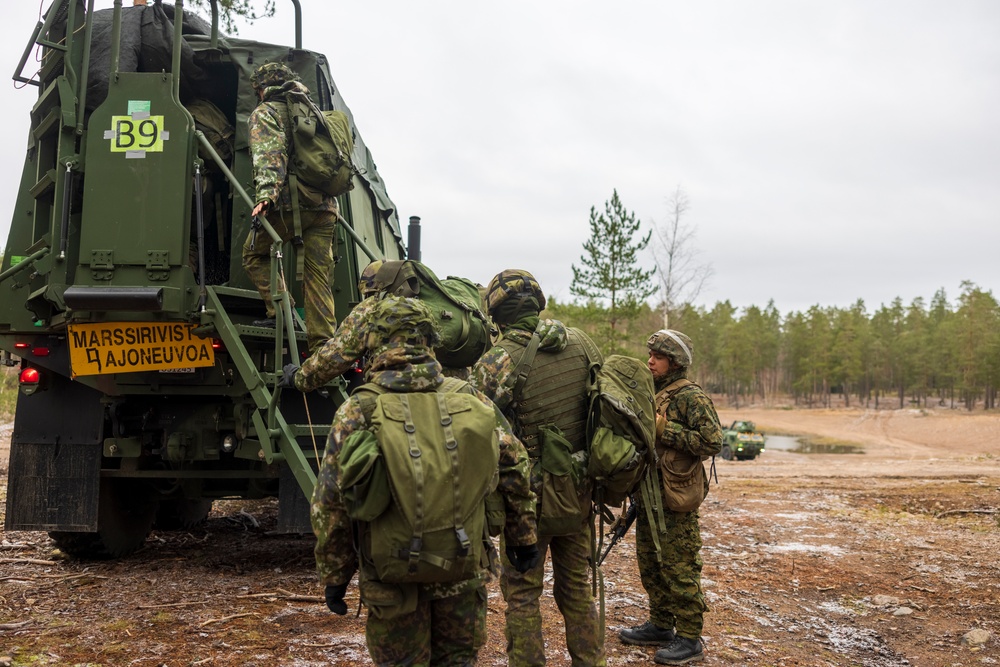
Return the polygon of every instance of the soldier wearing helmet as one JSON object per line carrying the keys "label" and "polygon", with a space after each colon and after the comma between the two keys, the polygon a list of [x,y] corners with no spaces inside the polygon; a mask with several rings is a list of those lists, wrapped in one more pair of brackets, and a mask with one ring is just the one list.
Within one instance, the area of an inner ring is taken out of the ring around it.
{"label": "soldier wearing helmet", "polygon": [[[266,63],[255,69],[250,82],[261,101],[248,118],[249,150],[253,168],[255,199],[253,217],[264,216],[284,242],[294,240],[302,259],[303,293],[308,346],[312,353],[332,336],[336,327],[331,272],[336,249],[336,222],[338,209],[336,199],[299,181],[293,194],[289,178],[292,127],[284,97],[291,91],[310,94],[297,75],[282,63]],[[271,242],[263,232],[252,229],[243,245],[243,267],[265,302],[267,318],[253,322],[258,326],[274,326],[275,309],[271,300],[270,271]]]}
{"label": "soldier wearing helmet", "polygon": [[[554,447],[569,448],[573,453],[585,451],[589,371],[592,362],[601,362],[600,353],[585,333],[554,320],[540,320],[546,299],[538,282],[530,272],[520,269],[508,269],[497,274],[486,287],[485,298],[488,313],[501,332],[496,344],[474,365],[470,382],[492,399],[508,418],[527,449],[534,465],[540,462],[543,450]],[[501,587],[506,603],[506,631],[508,662],[512,665],[540,665],[545,663],[545,644],[542,629],[539,600],[544,588],[544,562],[546,553],[551,547],[554,597],[566,623],[566,643],[574,665],[606,665],[603,632],[589,581],[591,536],[593,528],[590,502],[580,508],[578,498],[591,497],[585,473],[578,489],[571,481],[558,492],[544,484],[540,471],[533,480],[533,488],[539,499],[539,564],[521,572],[524,556],[517,547],[505,543]]]}
{"label": "soldier wearing helmet", "polygon": [[364,299],[377,293],[385,287],[375,280],[379,270],[384,263],[382,260],[374,260],[368,264],[362,272],[359,281],[359,293],[362,299]]}
{"label": "soldier wearing helmet", "polygon": [[[621,630],[619,634],[622,641],[629,644],[659,646],[654,659],[659,664],[678,665],[701,660],[704,653],[701,637],[704,615],[707,609],[701,585],[701,543],[698,511],[673,511],[662,487],[660,501],[667,531],[659,530],[654,534],[646,513],[641,507],[637,513],[636,530],[636,548],[641,579],[649,597],[649,620],[641,625]],[[656,446],[662,466],[677,470],[693,470],[709,457],[714,457],[722,448],[722,430],[713,402],[699,386],[686,377],[693,360],[693,344],[688,336],[676,330],[662,329],[652,334],[647,341],[649,353],[648,367],[653,375],[656,389],[657,433]],[[703,486],[707,494],[707,479]]]}
{"label": "soldier wearing helmet", "polygon": [[[362,272],[358,284],[359,294],[363,299],[342,321],[332,336],[310,355],[300,368],[293,364],[286,364],[281,386],[294,388],[304,392],[312,391],[325,385],[334,378],[345,374],[361,360],[372,353],[371,337],[367,335],[373,311],[383,298],[389,286],[382,283],[377,277],[384,260],[373,260]],[[443,371],[446,376],[467,380],[469,369],[444,366]]]}
{"label": "soldier wearing helmet", "polygon": [[[366,635],[368,649],[374,664],[474,664],[486,630],[486,585],[491,574],[485,565],[468,580],[438,584],[383,584],[369,561],[358,561],[359,545],[355,546],[355,532],[338,485],[339,455],[349,435],[372,428],[362,398],[373,393],[365,385],[340,406],[334,417],[311,503],[311,521],[317,540],[315,551],[318,572],[325,589],[326,604],[333,613],[346,614],[345,594],[354,573],[360,568],[358,580],[360,598],[368,608]],[[425,303],[413,298],[389,296],[374,303],[361,331],[373,354],[364,379],[384,392],[405,393],[441,391],[445,379],[431,349],[438,340],[434,320]],[[530,552],[537,539],[534,514],[535,498],[530,486],[528,454],[497,412],[496,427],[500,432],[499,481],[497,488],[505,507],[504,539]],[[450,380],[447,391],[472,395],[494,411],[487,397],[465,383]],[[492,549],[492,542],[487,539],[486,549]]]}

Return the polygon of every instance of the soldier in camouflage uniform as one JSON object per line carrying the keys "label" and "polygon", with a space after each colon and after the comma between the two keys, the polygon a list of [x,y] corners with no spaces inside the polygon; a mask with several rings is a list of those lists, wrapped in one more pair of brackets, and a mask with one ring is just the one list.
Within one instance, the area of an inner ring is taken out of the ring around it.
{"label": "soldier in camouflage uniform", "polygon": [[[366,631],[369,652],[376,665],[472,665],[486,636],[486,584],[490,580],[490,570],[483,569],[475,578],[456,583],[425,585],[390,585],[377,581],[367,565],[362,563],[359,578],[360,596],[369,609]],[[390,296],[376,303],[362,333],[373,354],[365,379],[394,392],[434,391],[445,380],[431,350],[437,335],[431,314],[420,300]],[[335,414],[312,500],[311,519],[317,538],[315,554],[328,605],[332,612],[343,614],[347,611],[343,598],[351,578],[359,565],[351,525],[338,484],[340,473],[338,455],[348,434],[370,427],[357,397],[351,396]],[[530,567],[539,560],[534,512],[535,497],[530,488],[528,455],[497,410],[497,425],[500,437],[500,453],[497,488],[505,502],[505,541],[513,546],[515,558],[523,568]],[[467,390],[492,407],[487,398],[468,386]],[[491,552],[490,561],[496,563],[496,556]]]}
{"label": "soldier in camouflage uniform", "polygon": [[[284,242],[292,240],[296,233],[288,169],[292,127],[283,97],[290,89],[309,93],[293,72],[280,63],[266,63],[257,69],[250,80],[261,101],[249,117],[249,148],[253,167],[256,201],[253,216],[264,215]],[[331,271],[335,254],[338,205],[336,199],[299,181],[297,192],[301,230],[301,244],[296,251],[304,255],[303,290],[308,346],[311,353],[332,336],[336,327]],[[268,319],[255,322],[258,326],[273,326],[275,313],[270,294],[270,263],[271,243],[264,233],[251,230],[243,246],[243,267],[264,300]]]}
{"label": "soldier in camouflage uniform", "polygon": [[[345,373],[370,350],[365,341],[366,324],[373,310],[381,300],[379,293],[387,287],[379,283],[375,277],[382,264],[382,260],[375,260],[364,269],[359,280],[359,290],[363,300],[345,318],[332,336],[302,364],[301,369],[291,363],[285,366],[285,386],[293,386],[300,391],[309,392],[325,385],[332,379]],[[441,367],[445,376],[468,380],[468,368]]]}
{"label": "soldier in camouflage uniform", "polygon": [[[620,639],[627,644],[662,646],[655,654],[655,663],[680,665],[703,660],[704,654],[701,638],[704,615],[707,609],[701,585],[701,542],[698,511],[680,512],[664,510],[666,531],[657,536],[661,551],[658,559],[651,527],[645,511],[639,507],[636,525],[636,548],[641,579],[649,598],[650,618],[645,624],[620,631]],[[657,451],[661,456],[671,449],[697,460],[718,454],[722,446],[722,432],[717,413],[709,396],[697,385],[685,378],[691,362],[693,345],[684,333],[663,329],[652,334],[648,340],[649,366],[655,380],[657,419]],[[666,500],[661,496],[661,506],[666,508]]]}
{"label": "soldier in camouflage uniform", "polygon": [[[549,403],[552,410],[561,413],[554,423],[571,441],[575,451],[584,449],[587,396],[588,358],[580,338],[586,335],[576,330],[568,330],[558,321],[538,319],[546,299],[532,274],[522,270],[506,270],[494,277],[487,289],[487,311],[501,331],[501,337],[473,368],[471,383],[492,399],[508,418],[523,441],[532,459],[532,487],[541,502],[543,478],[540,462],[539,424],[533,422],[527,406],[530,396],[540,396],[539,402]],[[509,559],[504,559],[500,585],[507,604],[506,617],[507,654],[509,665],[545,665],[545,656],[539,600],[544,588],[544,555],[552,550],[553,595],[565,622],[567,647],[575,667],[606,665],[603,632],[589,581],[591,545],[593,528],[588,492],[584,516],[571,530],[548,536],[540,531],[538,545],[542,558],[538,566],[524,573],[511,569]],[[524,400],[515,401],[513,372],[533,336],[539,339],[538,350],[520,395]],[[538,385],[553,385],[572,388],[553,397]],[[560,364],[567,373],[555,378],[548,375],[549,363]]]}

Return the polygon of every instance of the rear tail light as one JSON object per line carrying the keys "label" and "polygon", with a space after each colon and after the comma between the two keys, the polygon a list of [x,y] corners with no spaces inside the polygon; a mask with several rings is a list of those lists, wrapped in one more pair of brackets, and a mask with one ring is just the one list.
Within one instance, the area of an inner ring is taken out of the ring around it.
{"label": "rear tail light", "polygon": [[25,395],[32,395],[40,386],[42,377],[38,369],[33,367],[28,366],[21,370],[19,378],[21,392]]}

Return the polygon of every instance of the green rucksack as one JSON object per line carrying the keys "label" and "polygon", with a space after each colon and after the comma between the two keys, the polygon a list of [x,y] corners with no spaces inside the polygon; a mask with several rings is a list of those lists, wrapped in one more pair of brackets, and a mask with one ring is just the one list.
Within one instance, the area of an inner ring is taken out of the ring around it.
{"label": "green rucksack", "polygon": [[292,148],[290,159],[290,171],[303,183],[336,198],[354,188],[353,178],[357,171],[352,162],[354,139],[348,116],[343,112],[334,110],[321,111],[307,95],[292,90],[285,94],[285,102],[291,124]]}
{"label": "green rucksack", "polygon": [[436,358],[445,366],[456,368],[472,366],[485,352],[491,344],[488,322],[481,306],[481,299],[478,287],[468,279],[450,276],[441,281],[426,265],[414,260],[389,260],[384,262],[376,274],[374,281],[384,292],[398,296],[418,298],[428,306],[435,317],[442,341],[434,350]]}
{"label": "green rucksack", "polygon": [[600,496],[595,499],[604,504],[618,506],[637,489],[648,464],[655,463],[655,391],[653,378],[646,364],[637,359],[621,355],[610,355],[597,371],[591,398],[588,425],[588,438],[590,445],[588,471]]}
{"label": "green rucksack", "polygon": [[499,457],[496,412],[469,391],[468,383],[450,378],[435,392],[392,392],[375,384],[363,384],[356,392],[371,429],[351,434],[340,454],[341,486],[349,516],[359,524],[362,564],[370,569],[373,578],[385,583],[438,583],[468,580],[489,565],[486,497],[496,488]]}
{"label": "green rucksack", "polygon": [[[195,122],[196,129],[202,131],[207,139],[224,163],[230,164],[233,156],[235,131],[225,114],[214,104],[205,98],[197,98],[184,105]],[[199,141],[198,143],[198,155],[208,165],[214,166],[215,162]]]}

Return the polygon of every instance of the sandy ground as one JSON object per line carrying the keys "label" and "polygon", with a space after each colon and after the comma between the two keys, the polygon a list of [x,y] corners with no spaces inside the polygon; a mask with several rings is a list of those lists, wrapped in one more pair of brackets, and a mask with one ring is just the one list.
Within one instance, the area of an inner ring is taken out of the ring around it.
{"label": "sandy ground", "polygon": [[[805,435],[825,445],[852,445],[863,454],[805,454],[770,449],[753,461],[717,461],[718,482],[702,509],[704,586],[710,607],[704,633],[707,665],[963,666],[1000,664],[1000,524],[1000,416],[952,411],[778,410],[720,410],[721,420],[750,419],[769,434]],[[366,665],[363,616],[333,617],[323,607],[311,560],[311,538],[271,535],[272,503],[219,502],[205,525],[189,532],[154,533],[139,553],[117,562],[83,563],[62,559],[44,533],[0,533],[0,665]],[[646,598],[638,578],[632,537],[628,535],[604,564],[608,664],[651,664],[654,650],[620,644],[616,630],[646,620]],[[504,665],[503,601],[495,584],[490,588],[488,637],[479,664]],[[542,603],[550,665],[570,665],[561,620],[548,589]],[[0,468],[6,468],[8,429],[0,428]],[[350,607],[358,604],[354,586],[346,596]],[[0,495],[7,491],[4,472]]]}

